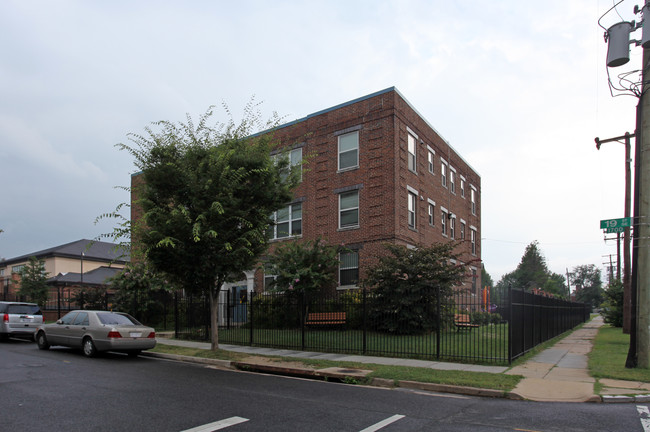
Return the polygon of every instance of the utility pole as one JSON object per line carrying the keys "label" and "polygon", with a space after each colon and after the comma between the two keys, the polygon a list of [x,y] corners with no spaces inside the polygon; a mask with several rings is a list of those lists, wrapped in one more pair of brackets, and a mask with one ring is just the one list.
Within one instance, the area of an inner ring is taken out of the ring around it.
{"label": "utility pole", "polygon": [[[635,231],[639,230],[638,241],[638,247],[637,299],[638,303],[637,314],[637,366],[643,368],[650,368],[650,291],[649,287],[650,281],[650,230],[648,226],[650,211],[650,121],[648,117],[650,113],[650,99],[645,96],[649,87],[647,83],[648,76],[648,63],[650,59],[650,49],[644,47],[643,52],[642,75],[642,90],[639,103],[641,111],[636,114],[640,117],[641,140],[637,140],[637,145],[641,145],[640,157],[639,212],[634,225]],[[646,9],[650,1],[646,0]]]}
{"label": "utility pole", "polygon": [[[631,326],[631,309],[632,305],[631,288],[631,263],[630,250],[631,240],[629,227],[625,227],[623,235],[623,277],[624,301],[623,326],[623,332],[629,335]],[[610,142],[620,142],[624,139],[625,151],[625,188],[624,217],[629,219],[631,210],[631,143],[630,138],[637,135],[627,132],[622,136],[601,140],[597,137],[595,140],[598,151],[602,144]],[[617,233],[617,274],[620,280],[620,237]]]}

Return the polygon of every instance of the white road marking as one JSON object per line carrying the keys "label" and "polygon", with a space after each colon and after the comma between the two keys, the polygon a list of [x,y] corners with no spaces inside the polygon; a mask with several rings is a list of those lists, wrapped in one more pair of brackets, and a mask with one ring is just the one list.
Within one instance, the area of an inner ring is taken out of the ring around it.
{"label": "white road marking", "polygon": [[647,406],[643,406],[637,405],[637,411],[640,417],[640,421],[643,428],[645,432],[650,432],[650,410]]}
{"label": "white road marking", "polygon": [[395,415],[393,416],[362,430],[362,431],[359,432],[372,432],[377,431],[405,417],[404,415]]}
{"label": "white road marking", "polygon": [[226,419],[189,429],[182,431],[183,432],[212,432],[232,426],[245,422],[249,421],[249,419],[238,417],[232,417],[227,419]]}

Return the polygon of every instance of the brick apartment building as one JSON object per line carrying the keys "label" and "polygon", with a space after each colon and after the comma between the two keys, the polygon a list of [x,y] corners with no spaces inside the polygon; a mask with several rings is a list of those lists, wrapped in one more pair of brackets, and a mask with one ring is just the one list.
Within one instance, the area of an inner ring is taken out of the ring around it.
{"label": "brick apartment building", "polygon": [[[331,245],[344,245],[353,252],[340,254],[339,289],[356,288],[359,279],[376,254],[381,253],[384,242],[413,246],[452,241],[459,242],[458,250],[469,265],[474,276],[469,278],[463,287],[475,294],[479,294],[481,248],[480,239],[481,215],[480,176],[438,133],[395,88],[387,89],[326,109],[281,126],[273,132],[279,142],[278,151],[289,149],[292,163],[308,160],[303,172],[301,184],[295,189],[293,202],[274,214],[275,226],[270,230],[271,248],[284,241],[314,240],[320,237]],[[236,295],[241,291],[264,291],[265,278],[273,277],[260,268],[246,272],[241,281],[226,287]],[[132,179],[133,185],[138,181],[136,174]]]}

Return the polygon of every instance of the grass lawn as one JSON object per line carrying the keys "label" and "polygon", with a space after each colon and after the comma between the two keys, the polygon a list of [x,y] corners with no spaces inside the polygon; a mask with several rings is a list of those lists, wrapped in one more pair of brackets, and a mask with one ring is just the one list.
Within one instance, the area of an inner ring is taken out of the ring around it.
{"label": "grass lawn", "polygon": [[[411,358],[417,359],[470,362],[476,364],[506,365],[508,352],[507,341],[508,333],[506,324],[484,325],[474,329],[457,331],[453,329],[442,332],[439,345],[435,334],[414,336],[367,332],[364,340],[363,331],[353,330],[317,330],[308,329],[304,334],[304,341],[301,329],[254,329],[252,336],[254,346],[326,352],[342,352],[355,354]],[[249,345],[251,340],[251,330],[243,328],[219,329],[219,339],[221,343],[241,345]]]}
{"label": "grass lawn", "polygon": [[629,347],[629,335],[623,333],[622,328],[618,328],[607,326],[603,326],[594,341],[594,346],[592,351],[589,356],[589,370],[591,375],[596,378],[605,378],[646,382],[650,382],[650,369],[634,368],[629,369],[625,367],[626,360]]}

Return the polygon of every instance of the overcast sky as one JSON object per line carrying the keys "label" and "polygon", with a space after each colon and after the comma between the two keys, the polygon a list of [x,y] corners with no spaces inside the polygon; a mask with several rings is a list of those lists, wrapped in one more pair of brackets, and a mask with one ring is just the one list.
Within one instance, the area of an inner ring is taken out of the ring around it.
{"label": "overcast sky", "polygon": [[[604,242],[599,220],[624,216],[624,146],[613,142],[596,151],[594,137],[608,138],[635,131],[635,96],[612,97],[608,89],[605,62],[606,48],[598,20],[613,4],[611,0],[548,0],[537,2],[516,0],[438,1],[379,0],[359,1],[103,1],[1,0],[0,9],[0,179],[3,189],[0,216],[0,257],[9,258],[111,231],[110,224],[93,224],[96,217],[129,200],[129,194],[115,186],[127,186],[135,169],[131,157],[113,146],[157,120],[182,121],[187,113],[196,118],[212,105],[228,104],[237,121],[243,114],[243,107],[254,95],[268,118],[274,110],[289,121],[394,85],[430,124],[478,171],[482,180],[482,259],[496,283],[502,275],[515,269],[528,243],[537,240],[551,270],[562,274],[581,263],[602,266],[616,250],[615,242]],[[634,20],[633,7],[643,1],[626,1],[601,21],[605,28],[623,19]],[[611,71],[615,74],[640,68],[641,49],[633,47],[630,64]],[[216,117],[226,122],[226,113],[219,107]]]}

